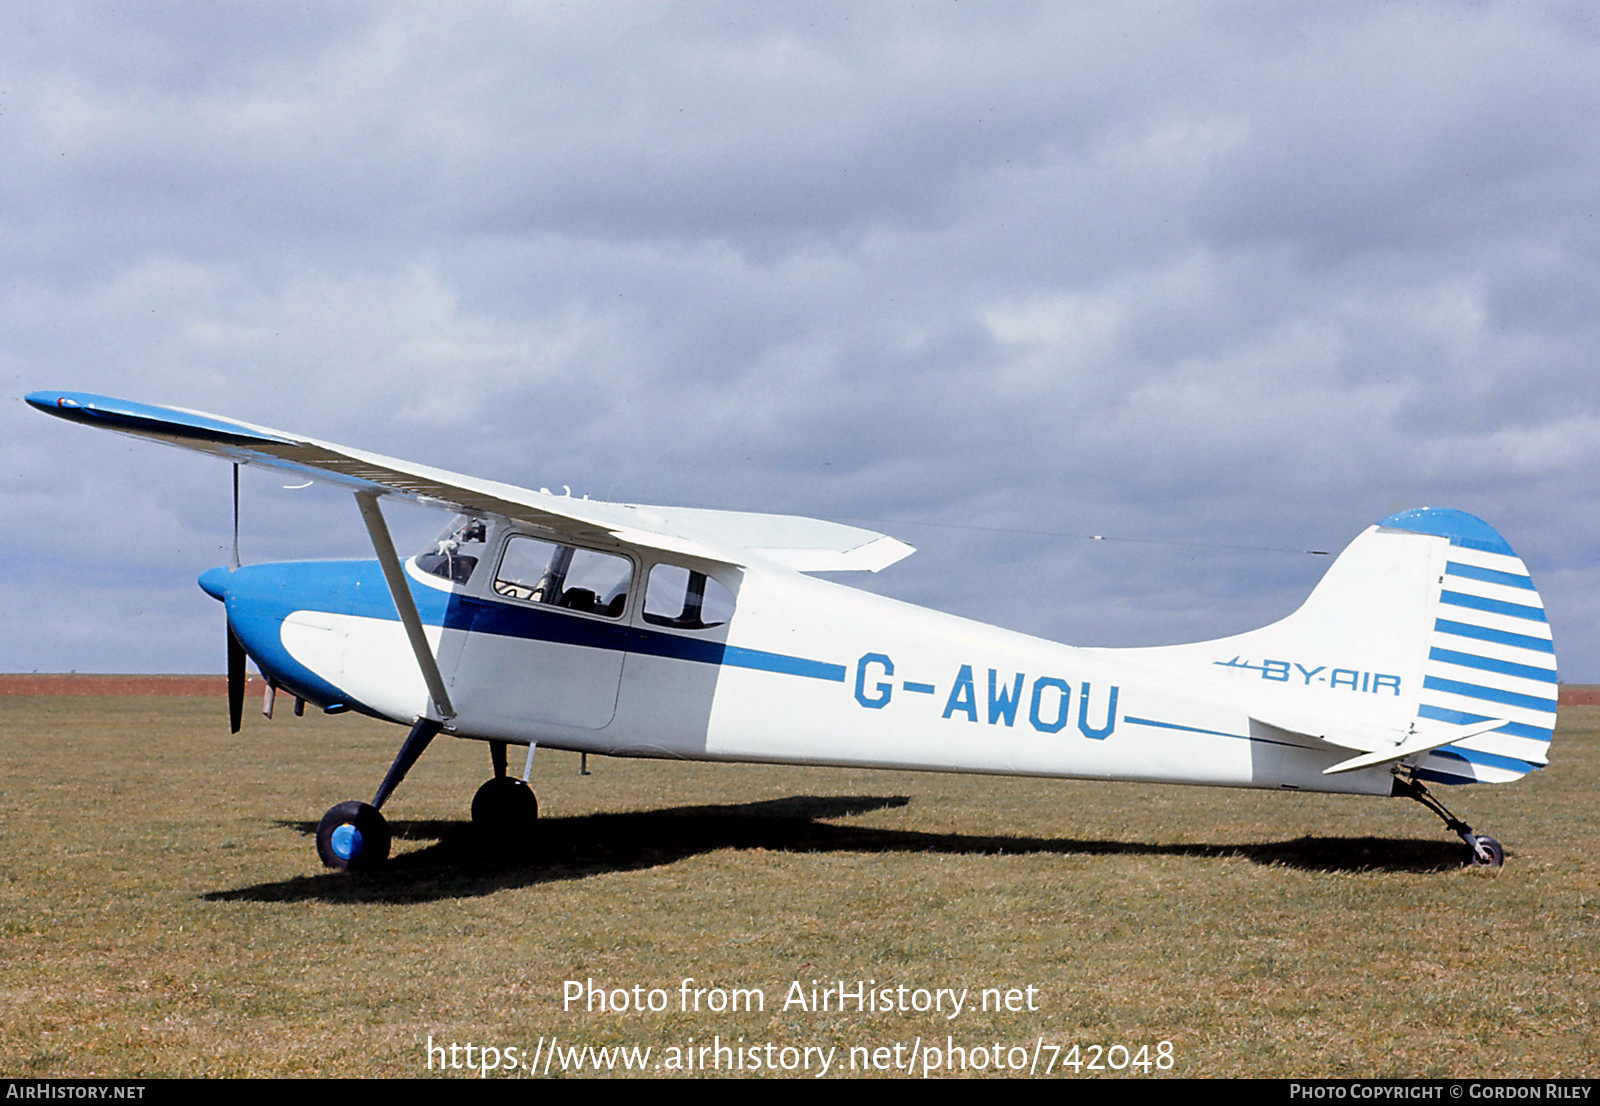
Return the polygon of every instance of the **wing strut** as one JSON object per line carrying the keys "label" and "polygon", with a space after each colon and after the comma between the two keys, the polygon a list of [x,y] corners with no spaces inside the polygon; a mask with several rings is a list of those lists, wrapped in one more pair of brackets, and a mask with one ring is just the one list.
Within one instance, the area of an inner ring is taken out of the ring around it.
{"label": "wing strut", "polygon": [[377,499],[377,494],[372,492],[356,492],[355,497],[413,652],[428,688],[436,721],[449,721],[455,715],[434,655],[428,644],[420,617]]}

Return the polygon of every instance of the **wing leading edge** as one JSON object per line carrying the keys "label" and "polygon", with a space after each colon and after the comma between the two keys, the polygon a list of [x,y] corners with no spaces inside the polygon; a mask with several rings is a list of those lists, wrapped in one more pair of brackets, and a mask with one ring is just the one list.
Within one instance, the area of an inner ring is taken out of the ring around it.
{"label": "wing leading edge", "polygon": [[612,539],[668,552],[739,565],[761,560],[799,571],[878,571],[914,552],[913,547],[878,532],[800,516],[631,505],[560,496],[469,476],[188,409],[151,405],[86,393],[40,391],[26,396],[28,405],[53,416],[213,455],[241,464],[255,464],[346,487],[355,492],[391,495],[472,514],[497,515],[583,541]]}

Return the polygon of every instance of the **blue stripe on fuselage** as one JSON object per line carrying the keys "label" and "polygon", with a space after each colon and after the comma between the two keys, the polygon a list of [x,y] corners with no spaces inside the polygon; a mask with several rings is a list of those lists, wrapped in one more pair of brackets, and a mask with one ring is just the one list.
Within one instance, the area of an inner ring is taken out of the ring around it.
{"label": "blue stripe on fuselage", "polygon": [[[729,666],[839,682],[846,680],[846,666],[738,646],[729,646],[714,640],[628,626],[620,621],[585,618],[557,608],[521,605],[460,596],[444,610],[445,627],[516,638],[610,650],[624,649],[632,653],[707,664]],[[395,617],[391,603],[387,614],[373,612],[370,617]]]}
{"label": "blue stripe on fuselage", "polygon": [[[399,618],[377,561],[319,561],[251,565],[234,571],[227,579],[229,617],[248,651],[269,674],[317,703],[348,702],[346,694],[294,660],[281,645],[281,625],[285,618],[300,610],[395,621]],[[422,621],[428,625],[505,637],[611,650],[839,682],[846,680],[846,666],[650,629],[633,628],[619,621],[589,618],[559,609],[492,601],[432,588],[408,581]]]}

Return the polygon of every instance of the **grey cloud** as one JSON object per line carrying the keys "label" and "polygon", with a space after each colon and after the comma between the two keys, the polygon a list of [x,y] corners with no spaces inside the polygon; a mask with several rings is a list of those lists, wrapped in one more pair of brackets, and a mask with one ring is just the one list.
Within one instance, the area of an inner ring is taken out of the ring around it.
{"label": "grey cloud", "polygon": [[[17,155],[0,184],[0,219],[13,274],[0,288],[0,364],[15,395],[39,386],[79,387],[208,409],[492,477],[634,499],[898,520],[924,552],[867,585],[1051,636],[1108,644],[1206,636],[1286,614],[1317,575],[1320,558],[1195,546],[1094,543],[1015,530],[1261,547],[1336,547],[1388,511],[1425,502],[1482,513],[1525,552],[1547,594],[1568,678],[1600,678],[1600,652],[1582,629],[1595,613],[1594,421],[1597,32],[1582,5],[963,5],[343,6],[312,16],[269,5],[19,8],[8,13],[0,136]],[[36,581],[69,570],[120,595],[104,609],[157,609],[226,547],[225,472],[200,461],[51,424],[13,404],[0,523],[24,535],[44,499],[58,506],[53,548],[8,538]],[[252,480],[247,545],[256,557],[361,554],[361,534],[347,502]],[[211,602],[196,591],[153,652],[108,629],[84,664],[215,667]],[[32,667],[30,649],[65,657],[92,637],[77,629],[0,655],[0,667]],[[974,563],[1016,586],[968,587]]]}

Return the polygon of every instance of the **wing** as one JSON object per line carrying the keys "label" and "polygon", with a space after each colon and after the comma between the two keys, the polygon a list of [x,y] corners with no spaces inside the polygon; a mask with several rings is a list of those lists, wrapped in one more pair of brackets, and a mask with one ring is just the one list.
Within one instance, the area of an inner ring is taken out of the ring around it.
{"label": "wing", "polygon": [[51,415],[221,457],[237,463],[259,465],[365,492],[393,495],[470,514],[502,516],[581,541],[608,538],[655,549],[739,565],[762,560],[800,571],[880,570],[914,552],[913,547],[877,532],[799,516],[631,505],[581,499],[484,480],[193,410],[144,404],[86,393],[35,392],[25,397],[30,406]]}

